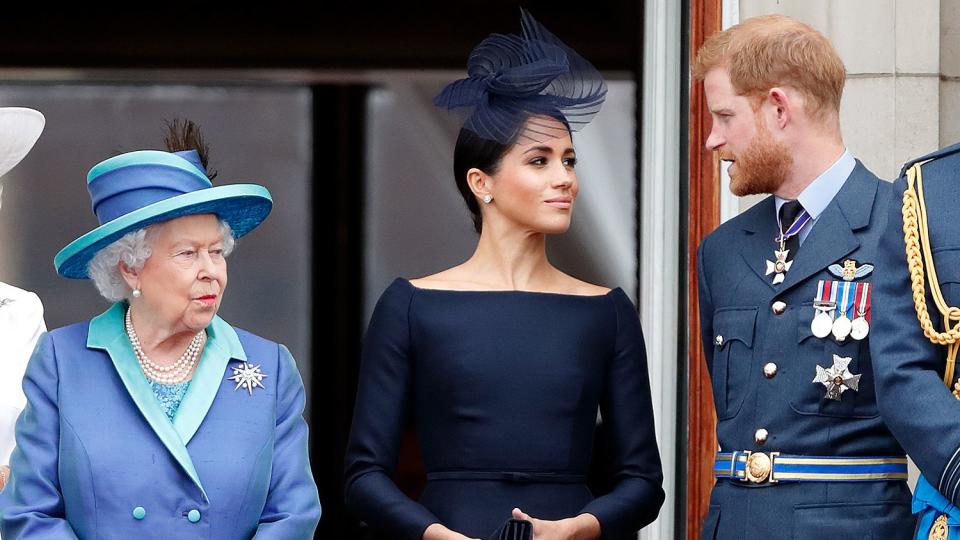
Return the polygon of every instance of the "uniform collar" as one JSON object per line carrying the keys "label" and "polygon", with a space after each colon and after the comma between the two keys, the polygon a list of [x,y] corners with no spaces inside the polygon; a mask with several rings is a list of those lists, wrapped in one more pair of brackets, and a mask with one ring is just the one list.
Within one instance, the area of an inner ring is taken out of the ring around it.
{"label": "uniform collar", "polygon": [[[844,150],[843,154],[826,170],[821,174],[802,191],[797,199],[814,221],[818,219],[829,204],[841,189],[855,168],[856,162],[848,150]],[[775,210],[778,216],[781,207],[788,200],[775,196]]]}

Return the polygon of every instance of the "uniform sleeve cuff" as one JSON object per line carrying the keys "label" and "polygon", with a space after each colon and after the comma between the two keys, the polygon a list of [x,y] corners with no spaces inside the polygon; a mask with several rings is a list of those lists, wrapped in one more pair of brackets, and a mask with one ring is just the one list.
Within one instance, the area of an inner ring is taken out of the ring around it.
{"label": "uniform sleeve cuff", "polygon": [[940,479],[937,490],[956,505],[958,504],[958,495],[960,495],[960,465],[960,447],[953,454],[948,462]]}

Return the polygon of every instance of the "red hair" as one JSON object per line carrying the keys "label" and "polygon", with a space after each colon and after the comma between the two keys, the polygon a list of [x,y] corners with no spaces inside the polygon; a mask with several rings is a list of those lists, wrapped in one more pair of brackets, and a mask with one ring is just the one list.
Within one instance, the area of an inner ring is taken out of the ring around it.
{"label": "red hair", "polygon": [[808,25],[784,15],[768,15],[748,19],[707,39],[699,50],[691,72],[695,80],[702,80],[708,72],[716,68],[727,68],[733,88],[737,93],[753,98],[762,98],[769,89],[776,87],[791,87],[805,96],[808,114],[824,119],[829,113],[838,113],[847,71],[829,39]]}

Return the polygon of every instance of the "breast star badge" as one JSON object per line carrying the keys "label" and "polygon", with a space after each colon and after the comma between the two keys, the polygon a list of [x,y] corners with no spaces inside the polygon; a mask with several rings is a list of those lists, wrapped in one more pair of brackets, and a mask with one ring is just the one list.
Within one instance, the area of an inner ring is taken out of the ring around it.
{"label": "breast star badge", "polygon": [[235,391],[242,387],[246,389],[251,397],[253,392],[254,387],[265,388],[261,381],[268,376],[261,372],[260,365],[254,365],[247,362],[242,362],[240,366],[236,367],[231,367],[233,375],[227,379],[236,382]]}
{"label": "breast star badge", "polygon": [[812,383],[823,384],[826,388],[825,398],[837,401],[841,401],[841,395],[847,390],[858,391],[859,382],[862,375],[850,373],[848,367],[853,358],[847,357],[843,357],[833,354],[833,365],[828,369],[816,364],[817,373]]}

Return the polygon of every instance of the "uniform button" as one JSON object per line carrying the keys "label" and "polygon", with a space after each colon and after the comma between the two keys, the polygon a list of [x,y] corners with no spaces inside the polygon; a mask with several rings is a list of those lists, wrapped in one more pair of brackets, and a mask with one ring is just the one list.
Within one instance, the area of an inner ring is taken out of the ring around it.
{"label": "uniform button", "polygon": [[141,520],[145,518],[146,514],[145,508],[141,506],[137,506],[137,507],[133,509],[132,516],[137,520]]}
{"label": "uniform button", "polygon": [[786,303],[778,300],[772,303],[771,307],[772,311],[775,315],[780,315],[784,313],[787,307]]}
{"label": "uniform button", "polygon": [[198,509],[193,509],[188,512],[187,519],[192,523],[197,523],[202,518],[200,513]]}
{"label": "uniform button", "polygon": [[773,362],[769,362],[763,366],[763,370],[764,376],[768,379],[772,379],[776,375],[778,370],[778,366]]}
{"label": "uniform button", "polygon": [[768,436],[768,432],[765,428],[761,428],[755,431],[755,441],[757,445],[763,445],[767,440]]}
{"label": "uniform button", "polygon": [[717,346],[722,346],[724,340],[722,335],[718,335],[715,337],[714,344]]}

